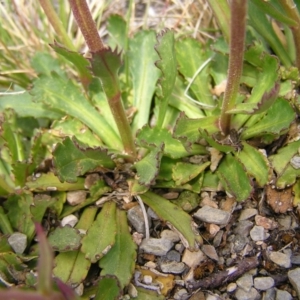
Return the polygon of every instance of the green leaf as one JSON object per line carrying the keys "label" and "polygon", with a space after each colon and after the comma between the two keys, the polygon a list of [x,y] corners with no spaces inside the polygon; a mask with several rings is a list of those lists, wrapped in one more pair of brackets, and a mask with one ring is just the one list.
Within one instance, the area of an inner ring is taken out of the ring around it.
{"label": "green leaf", "polygon": [[51,134],[55,136],[62,137],[71,136],[69,137],[75,136],[78,141],[91,147],[101,146],[101,142],[97,136],[88,128],[82,123],[78,120],[73,118],[64,118],[58,121],[54,121],[51,127]]}
{"label": "green leaf", "polygon": [[138,181],[139,183],[148,187],[155,183],[155,179],[159,171],[160,164],[163,153],[164,145],[162,142],[160,145],[156,147],[152,147],[152,149],[139,161],[134,165],[137,171],[137,175]]}
{"label": "green leaf", "polygon": [[184,113],[181,113],[174,130],[174,136],[175,138],[179,138],[186,141],[187,142],[193,143],[198,141],[202,138],[200,134],[199,129],[206,129],[210,134],[214,133],[219,132],[218,123],[218,117],[214,116],[205,117],[197,119],[190,119],[186,117]]}
{"label": "green leaf", "polygon": [[46,211],[48,207],[52,206],[56,201],[57,200],[48,195],[44,194],[39,194],[34,196],[34,204],[30,206],[30,210],[32,215],[32,220],[35,222],[41,223]]}
{"label": "green leaf", "polygon": [[73,183],[64,182],[62,183],[57,176],[56,176],[52,173],[43,174],[37,173],[35,176],[28,180],[27,184],[26,182],[26,187],[27,187],[32,191],[40,192],[43,191],[65,191],[80,190],[84,189],[84,178],[81,178],[77,177],[77,180]]}
{"label": "green leaf", "polygon": [[69,61],[77,68],[78,72],[80,75],[81,80],[84,85],[86,85],[90,83],[92,79],[92,76],[90,71],[88,68],[90,65],[87,59],[82,56],[82,54],[75,52],[69,50],[56,42],[53,43],[55,44],[50,44],[50,47],[55,50],[55,52],[61,55]]}
{"label": "green leaf", "polygon": [[32,214],[30,208],[34,203],[32,195],[23,193],[19,195],[15,194],[11,196],[5,201],[4,206],[5,210],[7,211],[7,215],[11,224],[13,228],[19,232],[24,233],[27,237],[30,242],[34,235],[35,229],[34,223],[32,220]]}
{"label": "green leaf", "polygon": [[134,97],[133,104],[138,110],[134,117],[132,125],[133,131],[135,132],[149,121],[151,102],[152,104],[152,98],[155,91],[156,83],[161,72],[155,67],[155,62],[160,59],[154,48],[156,41],[155,33],[152,31],[141,31],[130,41],[129,56],[129,67],[131,72],[133,85],[133,91]]}
{"label": "green leaf", "polygon": [[276,187],[280,189],[284,189],[287,185],[291,185],[296,182],[296,178],[300,176],[300,170],[293,167],[290,162],[294,156],[298,156],[300,144],[300,141],[296,141],[288,144],[287,146],[282,148],[278,150],[277,154],[273,155],[269,157],[271,164],[277,174]]}
{"label": "green leaf", "polygon": [[237,201],[243,201],[250,197],[252,190],[251,184],[248,182],[250,181],[241,163],[236,160],[231,154],[227,154],[217,169],[217,173],[223,186],[224,186],[225,190],[235,197]]}
{"label": "green leaf", "polygon": [[256,6],[250,0],[249,2],[248,9],[249,23],[267,42],[271,47],[273,51],[277,54],[280,60],[284,66],[289,67],[292,65],[291,59],[288,55],[286,50],[283,46],[278,36],[275,32],[270,21],[268,19],[266,15],[262,11],[258,10]]}
{"label": "green leaf", "polygon": [[97,262],[99,259],[111,251],[112,246],[115,244],[116,233],[117,229],[116,210],[116,204],[113,202],[106,202],[103,206],[101,211],[82,240],[82,245],[81,252],[85,253],[85,257],[93,263]]}
{"label": "green leaf", "polygon": [[126,23],[122,16],[118,15],[111,15],[108,17],[107,24],[107,30],[109,34],[110,38],[109,39],[109,45],[112,49],[117,48],[121,49],[125,49],[126,40],[127,36],[126,31]]}
{"label": "green leaf", "polygon": [[283,12],[278,9],[280,8],[275,5],[273,5],[277,3],[274,1],[265,1],[255,0],[251,0],[257,7],[260,10],[274,18],[276,20],[282,23],[286,24],[290,26],[296,26],[297,24],[298,23],[294,20],[290,18]]}
{"label": "green leaf", "polygon": [[20,134],[18,133],[18,129],[16,123],[16,115],[13,110],[6,110],[4,113],[4,117],[5,119],[2,125],[2,136],[6,143],[13,163],[20,161],[23,161],[25,158],[25,154],[24,143],[22,142],[22,138]]}
{"label": "green leaf", "polygon": [[121,150],[122,147],[120,139],[118,135],[107,122],[104,116],[95,109],[84,96],[82,91],[71,81],[67,81],[55,74],[52,74],[52,77],[43,77],[35,81],[34,87],[31,91],[34,101],[44,103],[51,108],[70,116],[76,118],[86,125],[99,136],[106,145],[112,148]]}
{"label": "green leaf", "polygon": [[6,213],[4,211],[1,205],[0,208],[0,229],[2,234],[6,235],[10,235],[14,233],[13,229],[12,228],[9,220]]}
{"label": "green leaf", "polygon": [[37,52],[34,56],[31,61],[31,64],[35,71],[41,75],[51,76],[51,73],[54,72],[60,75],[61,76],[65,76],[64,72],[62,70],[58,59],[54,58],[50,53],[42,52]]}
{"label": "green leaf", "polygon": [[52,119],[57,119],[63,117],[63,113],[51,109],[42,103],[34,103],[30,94],[24,91],[24,92],[17,95],[12,95],[0,96],[1,101],[0,102],[0,112],[3,112],[5,109],[10,108],[16,112],[18,116],[25,117],[43,118]]}
{"label": "green leaf", "polygon": [[24,269],[24,267],[22,267],[22,262],[18,255],[12,252],[3,252],[5,253],[0,253],[0,270],[1,278],[5,280],[6,282],[10,282],[12,283],[14,282],[14,278],[13,278],[11,273],[9,272],[16,272],[16,271]]}
{"label": "green leaf", "polygon": [[99,261],[99,265],[102,269],[101,276],[108,275],[115,275],[118,279],[120,283],[121,288],[124,288],[130,282],[132,275],[134,271],[136,256],[136,250],[137,246],[133,241],[130,233],[128,227],[126,212],[121,210],[117,209],[116,215],[117,225],[117,230],[115,238],[115,243],[109,252]]}
{"label": "green leaf", "polygon": [[157,35],[158,44],[154,47],[161,59],[154,64],[161,70],[161,76],[158,81],[158,85],[159,89],[158,93],[159,101],[159,111],[157,123],[157,127],[161,128],[167,111],[169,97],[171,96],[176,79],[177,71],[177,67],[174,44],[174,32],[166,30]]}
{"label": "green leaf", "polygon": [[236,153],[236,157],[244,166],[248,173],[256,179],[256,181],[260,187],[263,187],[268,183],[270,174],[270,170],[268,161],[266,157],[259,151],[255,148],[249,145],[245,142],[242,143],[243,147],[242,150]]}
{"label": "green leaf", "polygon": [[77,176],[83,175],[88,171],[95,169],[97,167],[114,168],[115,164],[111,159],[105,152],[104,150],[98,149],[93,149],[89,148],[85,149],[80,147],[74,143],[72,141],[68,136],[64,141],[64,142],[57,145],[53,153],[54,159],[54,163],[56,170],[58,176],[61,181],[76,182],[77,180]]}
{"label": "green leaf", "polygon": [[[215,106],[215,102],[213,99],[210,89],[209,75],[206,67],[198,74],[197,74],[207,59],[209,54],[206,52],[201,43],[191,38],[185,38],[187,39],[177,40],[175,46],[176,51],[176,55],[179,66],[179,71],[191,85],[191,89],[194,94],[199,102],[200,106],[213,108]],[[191,83],[192,79],[194,81]]]}
{"label": "green leaf", "polygon": [[173,168],[173,179],[175,182],[177,186],[183,185],[184,184],[192,180],[193,179],[205,170],[210,164],[210,161],[200,165],[182,162],[178,162]]}
{"label": "green leaf", "polygon": [[80,244],[82,237],[77,229],[73,228],[69,226],[65,226],[63,227],[59,227],[55,228],[55,230],[50,233],[48,237],[48,240],[53,249],[53,250],[61,252],[76,250],[80,247]]}
{"label": "green leaf", "polygon": [[94,298],[94,300],[116,300],[121,298],[122,294],[122,289],[121,289],[119,281],[117,277],[112,275],[108,275],[104,276],[101,276],[98,285],[97,292]]}
{"label": "green leaf", "polygon": [[[191,151],[188,152],[184,147],[180,141],[172,137],[172,134],[165,128],[153,127],[155,128],[151,128],[147,125],[137,132],[137,139],[136,143],[141,146],[148,148],[147,145],[154,145],[157,147],[163,143],[164,143],[164,155],[168,156],[174,159],[185,157],[194,154],[199,154],[201,149],[197,148],[197,152],[195,153]],[[204,147],[202,147],[202,154],[207,152]]]}
{"label": "green leaf", "polygon": [[142,199],[163,221],[167,222],[177,230],[183,237],[182,241],[186,247],[195,252],[198,248],[198,244],[202,243],[202,238],[196,234],[192,229],[192,219],[190,215],[185,212],[180,208],[176,205],[167,200],[162,197],[151,192],[147,192],[144,194],[140,195]]}
{"label": "green leaf", "polygon": [[134,299],[139,300],[163,300],[166,298],[162,295],[160,295],[155,291],[153,291],[151,290],[138,287],[137,286],[138,296],[138,297]]}
{"label": "green leaf", "polygon": [[[90,267],[91,263],[80,250],[72,251],[59,253],[55,258],[55,267],[53,270],[54,275],[59,278],[64,282],[73,285],[77,285],[83,281],[86,277]],[[76,226],[77,229],[88,230],[93,222],[98,209],[97,207],[92,207],[90,206],[84,210],[79,221]]]}
{"label": "green leaf", "polygon": [[[265,134],[280,134],[284,130],[288,129],[295,117],[294,111],[289,103],[285,99],[278,98],[263,117],[263,118],[256,123],[251,126],[247,127],[247,122],[246,125],[246,129],[242,132],[241,137],[243,139],[249,139],[253,137],[257,137],[261,136]],[[251,118],[247,121],[251,123]]]}

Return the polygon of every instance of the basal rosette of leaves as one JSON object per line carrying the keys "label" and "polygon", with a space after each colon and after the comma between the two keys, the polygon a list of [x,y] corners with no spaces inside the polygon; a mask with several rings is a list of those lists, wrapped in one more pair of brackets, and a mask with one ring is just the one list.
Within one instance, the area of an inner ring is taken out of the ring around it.
{"label": "basal rosette of leaves", "polygon": [[[205,45],[189,37],[176,38],[170,29],[159,33],[149,30],[141,31],[130,38],[126,36],[127,23],[119,16],[110,16],[107,28],[110,34],[109,46],[91,54],[89,59],[54,42],[52,49],[73,65],[78,74],[78,81],[69,78],[57,60],[45,53],[37,53],[32,59],[32,66],[39,75],[30,90],[1,97],[0,106],[3,116],[1,137],[0,178],[0,193],[5,200],[0,212],[0,230],[7,235],[16,231],[26,234],[29,246],[34,238],[34,222],[41,222],[50,210],[60,219],[72,213],[77,213],[80,219],[75,228],[56,228],[49,233],[48,239],[55,252],[53,274],[64,282],[76,286],[84,281],[92,264],[98,264],[100,272],[99,282],[85,292],[84,296],[95,293],[97,299],[114,299],[120,296],[130,281],[135,268],[136,246],[129,231],[123,197],[139,198],[164,221],[181,234],[183,245],[196,252],[202,238],[196,233],[191,216],[174,201],[169,201],[155,193],[156,189],[177,189],[195,195],[203,190],[224,191],[238,201],[243,201],[250,197],[256,185],[261,188],[272,182],[280,189],[298,182],[299,168],[294,165],[298,158],[299,141],[292,139],[291,126],[295,122],[299,99],[292,92],[298,85],[298,68],[293,66],[298,51],[284,53],[288,45],[292,45],[290,28],[295,22],[292,16],[284,17],[272,0],[266,8],[261,1],[248,1],[249,28],[246,32],[244,59],[235,106],[226,111],[231,120],[229,134],[224,134],[219,125],[224,89],[228,78],[229,48],[226,33],[231,29],[220,26],[225,35]],[[270,29],[267,14],[284,26],[287,44],[265,35],[264,30]],[[66,203],[67,191],[85,190],[87,197],[82,203],[73,206]],[[3,261],[9,256],[18,272],[23,259],[9,247],[3,247]],[[7,283],[16,280],[3,265],[0,269]],[[219,20],[228,13],[218,14],[217,5],[210,1]],[[230,11],[227,2],[219,1],[219,8]],[[94,206],[99,199],[103,200],[101,208]],[[1,236],[0,243],[4,245],[8,237]],[[122,109],[120,105],[125,107],[125,114],[118,114]]]}

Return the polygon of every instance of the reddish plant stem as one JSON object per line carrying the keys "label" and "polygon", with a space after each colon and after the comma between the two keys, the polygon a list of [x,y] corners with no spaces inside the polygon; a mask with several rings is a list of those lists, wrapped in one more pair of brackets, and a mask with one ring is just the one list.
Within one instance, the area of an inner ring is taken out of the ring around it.
{"label": "reddish plant stem", "polygon": [[230,130],[231,116],[230,114],[226,114],[227,111],[234,108],[236,101],[238,93],[241,75],[242,75],[244,52],[244,46],[246,26],[247,6],[247,0],[232,0],[231,5],[230,44],[229,64],[227,84],[224,96],[219,124],[221,131],[224,135],[228,135]]}
{"label": "reddish plant stem", "polygon": [[85,0],[69,0],[70,5],[75,19],[82,33],[90,51],[91,52],[95,52],[99,51],[105,47],[99,35],[97,30],[96,25],[93,19],[88,6]]}

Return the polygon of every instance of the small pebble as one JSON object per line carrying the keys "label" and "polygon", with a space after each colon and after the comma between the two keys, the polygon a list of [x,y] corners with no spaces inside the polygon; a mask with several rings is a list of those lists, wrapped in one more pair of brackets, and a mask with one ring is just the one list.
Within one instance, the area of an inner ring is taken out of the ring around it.
{"label": "small pebble", "polygon": [[153,280],[152,276],[148,275],[144,275],[142,281],[142,282],[146,284],[151,285]]}
{"label": "small pebble", "polygon": [[147,213],[150,218],[154,220],[159,220],[159,218],[155,212],[150,208],[148,208]]}
{"label": "small pebble", "polygon": [[182,262],[184,263],[191,268],[195,268],[196,266],[200,264],[200,262],[204,261],[206,258],[206,257],[202,251],[200,250],[192,252],[187,249],[185,249],[185,250],[182,257]]}
{"label": "small pebble", "polygon": [[79,204],[85,201],[87,193],[86,191],[82,190],[78,190],[76,191],[71,191],[67,192],[67,202],[72,206],[78,205]]}
{"label": "small pebble", "polygon": [[15,253],[22,254],[25,250],[27,246],[27,237],[25,234],[17,232],[16,232],[9,236],[8,241],[9,244],[15,252]]}
{"label": "small pebble", "polygon": [[213,260],[218,261],[219,259],[218,255],[214,247],[210,245],[203,245],[201,249],[204,253],[206,255]]}
{"label": "small pebble", "polygon": [[214,238],[213,243],[214,247],[219,247],[219,246],[221,243],[224,232],[223,230],[222,230],[218,232]]}
{"label": "small pebble", "polygon": [[177,274],[181,274],[186,268],[185,264],[183,262],[169,261],[164,261],[166,262],[161,262],[160,267],[163,273],[170,273]]}
{"label": "small pebble", "polygon": [[278,223],[279,223],[281,228],[279,229],[285,230],[289,230],[291,228],[292,220],[290,215],[285,215],[287,216],[277,218]]}
{"label": "small pebble", "polygon": [[180,253],[182,253],[183,252],[185,248],[183,244],[179,243],[175,245],[175,250],[179,252]]}
{"label": "small pebble", "polygon": [[140,246],[140,250],[142,250],[146,253],[155,254],[153,255],[162,256],[167,254],[167,253],[173,246],[174,245],[172,241],[165,239],[160,239],[150,238],[148,239],[144,239],[141,244]]}
{"label": "small pebble", "polygon": [[293,298],[291,294],[289,292],[277,289],[276,292],[276,296],[275,300],[292,300]]}
{"label": "small pebble", "polygon": [[291,284],[297,293],[299,299],[300,297],[300,268],[295,268],[297,269],[290,270],[288,273],[288,277]]}
{"label": "small pebble", "polygon": [[278,223],[268,218],[258,215],[256,215],[255,218],[255,222],[257,226],[261,226],[268,230],[272,230],[278,227]]}
{"label": "small pebble", "polygon": [[131,298],[136,298],[138,296],[138,292],[135,286],[131,283],[129,283],[128,288],[128,293]]}
{"label": "small pebble", "polygon": [[[263,294],[263,298],[261,299],[266,300],[274,300],[275,298],[276,292],[275,288],[272,288],[268,290]],[[283,298],[281,299],[279,300],[281,300],[285,299]]]}
{"label": "small pebble", "polygon": [[161,233],[161,238],[170,240],[175,243],[176,242],[180,241],[180,237],[179,237],[178,233],[175,232],[171,230],[163,230]]}
{"label": "small pebble", "polygon": [[167,260],[172,261],[180,262],[181,258],[181,257],[180,253],[174,250],[172,250],[168,252],[166,256]]}
{"label": "small pebble", "polygon": [[248,219],[258,214],[258,213],[257,209],[251,208],[247,208],[249,209],[244,209],[241,213],[240,218],[239,216],[239,221],[247,220]]}
{"label": "small pebble", "polygon": [[273,278],[271,277],[256,277],[254,280],[254,287],[259,290],[264,291],[270,289],[274,286],[275,283]]}
{"label": "small pebble", "polygon": [[220,300],[220,296],[215,294],[208,294],[206,298],[206,300]]}
{"label": "small pebble", "polygon": [[298,253],[299,254],[295,254],[291,256],[291,260],[292,264],[300,265],[300,254]]}
{"label": "small pebble", "polygon": [[71,214],[65,217],[61,220],[61,226],[63,227],[67,225],[72,226],[70,227],[74,227],[77,224],[78,220],[78,219],[75,215]]}
{"label": "small pebble", "polygon": [[233,282],[233,283],[228,284],[226,290],[226,291],[230,293],[235,291],[237,287],[237,284]]}
{"label": "small pebble", "polygon": [[253,286],[253,276],[247,273],[246,273],[236,281],[237,284],[239,288],[243,289],[245,292],[249,292]]}
{"label": "small pebble", "polygon": [[153,268],[154,270],[157,266],[157,264],[156,263],[152,261],[149,261],[145,263],[144,266],[148,268]]}
{"label": "small pebble", "polygon": [[258,226],[256,224],[250,232],[251,239],[254,241],[262,241],[266,239],[270,236],[265,230],[262,226]]}
{"label": "small pebble", "polygon": [[197,211],[194,215],[194,217],[204,222],[216,224],[221,225],[226,225],[228,222],[230,218],[231,214],[225,211],[219,209],[213,208],[209,206],[205,205]]}
{"label": "small pebble", "polygon": [[79,296],[82,296],[84,291],[84,287],[83,283],[81,283],[76,287],[74,289],[75,293]]}
{"label": "small pebble", "polygon": [[237,235],[244,236],[248,236],[253,226],[253,222],[249,221],[250,220],[246,220],[244,221],[240,221],[237,223],[237,227],[235,228],[234,233]]}
{"label": "small pebble", "polygon": [[174,295],[174,299],[177,300],[183,300],[188,299],[189,296],[187,290],[185,289],[181,289],[177,291]]}
{"label": "small pebble", "polygon": [[137,232],[141,233],[145,233],[145,221],[144,216],[142,210],[140,206],[135,206],[130,209],[129,209],[127,213],[127,217],[132,226],[134,227]]}
{"label": "small pebble", "polygon": [[290,268],[291,264],[291,260],[289,255],[285,254],[286,253],[277,252],[273,251],[275,252],[270,252],[269,255],[270,260],[272,261],[276,264],[282,267],[286,268]]}
{"label": "small pebble", "polygon": [[251,288],[248,292],[241,288],[238,288],[235,293],[235,296],[237,300],[256,300],[260,299],[260,295],[256,289],[255,288]]}

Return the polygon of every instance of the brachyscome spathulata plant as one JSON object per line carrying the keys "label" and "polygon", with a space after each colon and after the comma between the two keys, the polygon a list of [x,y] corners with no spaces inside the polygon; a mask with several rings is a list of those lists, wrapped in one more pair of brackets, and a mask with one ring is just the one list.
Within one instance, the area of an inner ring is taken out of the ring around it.
{"label": "brachyscome spathulata plant", "polygon": [[[38,108],[41,116],[52,116],[51,128],[40,133],[40,139],[32,139],[33,153],[24,157],[30,161],[38,153],[39,145],[47,145],[47,151],[42,156],[53,160],[54,170],[28,178],[23,174],[32,173],[32,168],[11,166],[19,159],[20,143],[15,144],[12,139],[7,147],[15,154],[13,163],[8,163],[21,186],[29,190],[32,195],[18,198],[30,217],[30,204],[35,202],[29,199],[36,192],[50,192],[57,200],[55,210],[60,217],[81,211],[79,227],[74,229],[57,229],[48,237],[57,251],[55,275],[72,284],[79,284],[87,274],[83,271],[93,263],[98,263],[101,269],[98,293],[106,293],[111,286],[116,295],[120,294],[131,279],[135,264],[136,248],[129,233],[125,212],[110,199],[121,200],[123,196],[138,196],[149,206],[171,227],[180,232],[183,242],[188,248],[196,250],[201,240],[191,229],[192,218],[175,205],[155,193],[155,188],[189,190],[191,195],[199,194],[203,188],[217,191],[220,179],[225,189],[239,201],[247,199],[252,190],[251,178],[255,178],[258,185],[263,186],[268,182],[270,169],[266,158],[253,146],[245,141],[259,139],[264,144],[270,143],[287,130],[295,115],[289,103],[281,97],[277,97],[279,84],[285,94],[292,75],[285,81],[281,82],[278,72],[278,59],[272,56],[258,43],[246,48],[242,41],[245,29],[241,28],[239,48],[242,53],[245,47],[243,66],[240,59],[235,63],[231,51],[234,47],[234,38],[231,42],[229,49],[232,65],[243,70],[242,76],[231,82],[227,70],[227,49],[220,39],[213,46],[216,50],[215,56],[211,58],[212,52],[195,40],[188,38],[176,40],[172,31],[165,31],[156,37],[153,31],[142,31],[129,40],[129,52],[120,53],[103,45],[88,10],[81,1],[70,1],[84,32],[92,54],[90,60],[56,43],[51,45],[54,50],[73,64],[79,75],[83,88],[73,80],[69,79],[49,57],[36,55],[35,62],[40,74],[29,94],[25,92],[22,98],[31,107],[26,113]],[[138,98],[147,94],[147,102],[134,102],[139,113],[144,110],[143,114],[134,114],[132,123],[122,123],[126,117],[123,105],[130,103],[130,93],[123,93],[124,84],[121,60],[122,54],[130,72],[126,81],[128,90],[133,89]],[[216,86],[225,78],[234,87],[226,98],[236,103],[222,109],[223,98],[213,99],[208,86],[213,81]],[[85,190],[88,196],[80,205],[72,206],[64,203],[68,190]],[[242,15],[232,14],[231,26],[227,31],[229,37],[236,18],[244,20],[247,2],[233,1],[230,8],[225,0],[228,12],[236,8]],[[122,33],[116,36],[116,41],[120,42],[126,24],[120,18],[112,17],[109,24]],[[213,164],[208,154],[207,144],[223,157],[221,162]],[[71,248],[54,240],[63,240],[67,237],[77,237]],[[100,197],[102,202],[102,209],[87,210]],[[9,129],[9,114],[6,120],[6,140],[11,135]],[[246,96],[238,92],[237,86],[246,87]],[[87,229],[87,236],[81,237],[77,229]],[[17,125],[13,125],[14,136],[20,139]],[[221,118],[230,119],[223,127],[219,128]],[[153,94],[155,99],[153,116],[150,110]],[[12,179],[7,194],[14,190],[15,184]],[[6,207],[12,207],[16,200],[11,198]],[[156,92],[155,83],[161,77]],[[154,122],[149,126],[150,118],[154,116]],[[181,76],[177,76],[177,64]],[[121,99],[121,93],[129,97]],[[199,103],[190,102],[193,97]],[[252,40],[256,35],[250,31]],[[116,24],[123,24],[119,30]],[[55,143],[55,149],[48,150]],[[19,231],[26,230],[20,225]],[[16,220],[11,219],[15,227]],[[19,112],[25,114],[16,106]]]}

